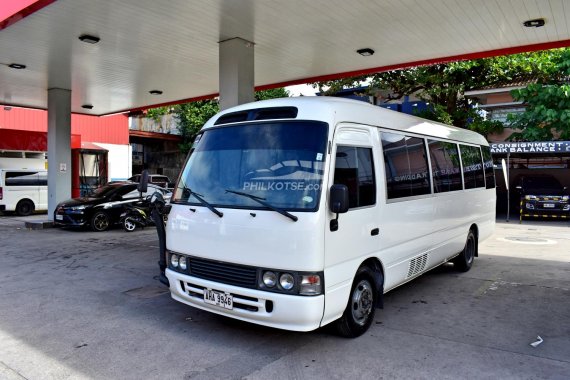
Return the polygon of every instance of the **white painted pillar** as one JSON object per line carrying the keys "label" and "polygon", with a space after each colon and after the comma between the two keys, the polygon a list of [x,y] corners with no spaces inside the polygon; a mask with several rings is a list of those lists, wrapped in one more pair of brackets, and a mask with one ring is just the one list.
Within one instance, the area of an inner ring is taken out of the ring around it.
{"label": "white painted pillar", "polygon": [[254,101],[254,43],[238,38],[235,38],[219,42],[219,79],[220,109],[224,110],[231,107]]}
{"label": "white painted pillar", "polygon": [[72,173],[71,162],[71,90],[52,88],[48,90],[48,220],[53,221],[53,212],[59,202],[71,198]]}

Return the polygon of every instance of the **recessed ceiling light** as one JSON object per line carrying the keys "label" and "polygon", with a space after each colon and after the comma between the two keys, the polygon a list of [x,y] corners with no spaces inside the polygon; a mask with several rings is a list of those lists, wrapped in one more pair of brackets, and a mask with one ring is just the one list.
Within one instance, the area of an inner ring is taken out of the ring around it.
{"label": "recessed ceiling light", "polygon": [[358,48],[357,53],[363,56],[372,56],[374,54],[374,50],[370,48],[362,48],[364,49],[359,49]]}
{"label": "recessed ceiling light", "polygon": [[87,109],[93,109],[93,105],[89,104],[85,104],[81,106],[82,108]]}
{"label": "recessed ceiling light", "polygon": [[21,69],[25,69],[26,67],[26,65],[16,63],[12,63],[8,65],[11,68],[21,70]]}
{"label": "recessed ceiling light", "polygon": [[159,95],[163,94],[163,91],[159,90],[150,90],[149,93],[153,95]]}
{"label": "recessed ceiling light", "polygon": [[545,25],[545,20],[542,18],[538,19],[534,19],[525,21],[523,23],[524,26],[529,28],[534,27],[539,28],[537,27],[541,27]]}
{"label": "recessed ceiling light", "polygon": [[84,34],[79,37],[79,39],[83,42],[91,44],[95,44],[99,42],[100,40],[100,38],[95,36]]}

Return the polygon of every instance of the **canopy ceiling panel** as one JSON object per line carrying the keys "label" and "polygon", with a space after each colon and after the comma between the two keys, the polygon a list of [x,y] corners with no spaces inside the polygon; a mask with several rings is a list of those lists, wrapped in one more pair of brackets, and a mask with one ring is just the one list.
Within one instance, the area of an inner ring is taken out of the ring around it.
{"label": "canopy ceiling panel", "polygon": [[[215,95],[218,91],[218,42],[238,37],[255,43],[255,83],[258,88],[305,82],[317,78],[332,78],[424,63],[501,54],[570,45],[570,4],[564,0],[363,0],[357,1],[335,0],[173,0],[167,1],[145,0],[10,0],[26,4],[26,8],[17,19],[0,14],[0,104],[41,108],[47,108],[47,89],[52,88],[72,89],[72,112],[100,115]],[[524,20],[543,18],[546,24],[539,28],[523,27]],[[85,34],[101,38],[97,44],[81,42],[78,37]],[[355,53],[360,48],[371,48],[376,53],[367,57]],[[25,69],[8,68],[11,63],[26,65]],[[162,95],[150,95],[150,90],[161,90]],[[90,110],[81,105],[93,105]]]}

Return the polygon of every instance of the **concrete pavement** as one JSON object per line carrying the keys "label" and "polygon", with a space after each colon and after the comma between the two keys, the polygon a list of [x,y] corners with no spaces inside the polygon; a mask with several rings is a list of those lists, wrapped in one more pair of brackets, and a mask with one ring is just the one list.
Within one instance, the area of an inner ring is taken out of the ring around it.
{"label": "concrete pavement", "polygon": [[[36,218],[0,217],[0,379],[267,379],[370,379],[393,378],[458,379],[569,379],[570,375],[570,230],[568,223],[552,222],[498,223],[495,235],[480,245],[480,255],[471,271],[459,274],[450,266],[443,266],[387,294],[384,309],[377,312],[375,323],[364,336],[351,340],[333,336],[327,328],[308,333],[296,333],[261,327],[202,312],[171,300],[167,290],[156,280],[157,242],[154,228],[128,234],[118,229],[103,233],[68,231],[58,229],[26,230],[23,221]],[[545,341],[534,349],[529,345],[539,334]]]}

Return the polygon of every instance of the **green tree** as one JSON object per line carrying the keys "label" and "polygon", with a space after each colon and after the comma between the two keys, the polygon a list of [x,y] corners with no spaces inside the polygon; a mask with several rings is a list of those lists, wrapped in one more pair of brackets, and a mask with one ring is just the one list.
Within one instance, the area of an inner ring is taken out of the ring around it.
{"label": "green tree", "polygon": [[517,115],[509,115],[510,126],[521,131],[512,134],[510,139],[520,141],[570,140],[570,86],[567,81],[570,74],[570,50],[566,50],[556,62],[556,66],[547,81],[531,84],[525,88],[511,91],[513,98],[526,104],[526,111]]}
{"label": "green tree", "polygon": [[555,71],[564,49],[553,50],[465,61],[437,64],[406,69],[383,72],[368,76],[355,77],[338,80],[314,83],[313,86],[326,94],[332,94],[341,89],[355,87],[364,82],[369,81],[368,94],[374,95],[380,90],[387,90],[391,93],[384,101],[393,101],[412,94],[429,103],[430,108],[420,113],[419,116],[473,130],[485,134],[502,131],[503,127],[501,123],[484,120],[464,94],[466,90],[496,85],[503,82],[513,81],[531,75],[541,81],[547,81]]}
{"label": "green tree", "polygon": [[[179,129],[182,139],[180,146],[181,152],[186,153],[190,150],[196,136],[204,124],[219,111],[219,105],[217,99],[210,99],[199,101],[179,104],[167,107],[160,107],[147,110],[147,116],[157,121],[164,115],[171,113],[177,116]],[[284,87],[260,91],[256,91],[255,96],[255,101],[285,97],[289,97],[289,93]]]}

